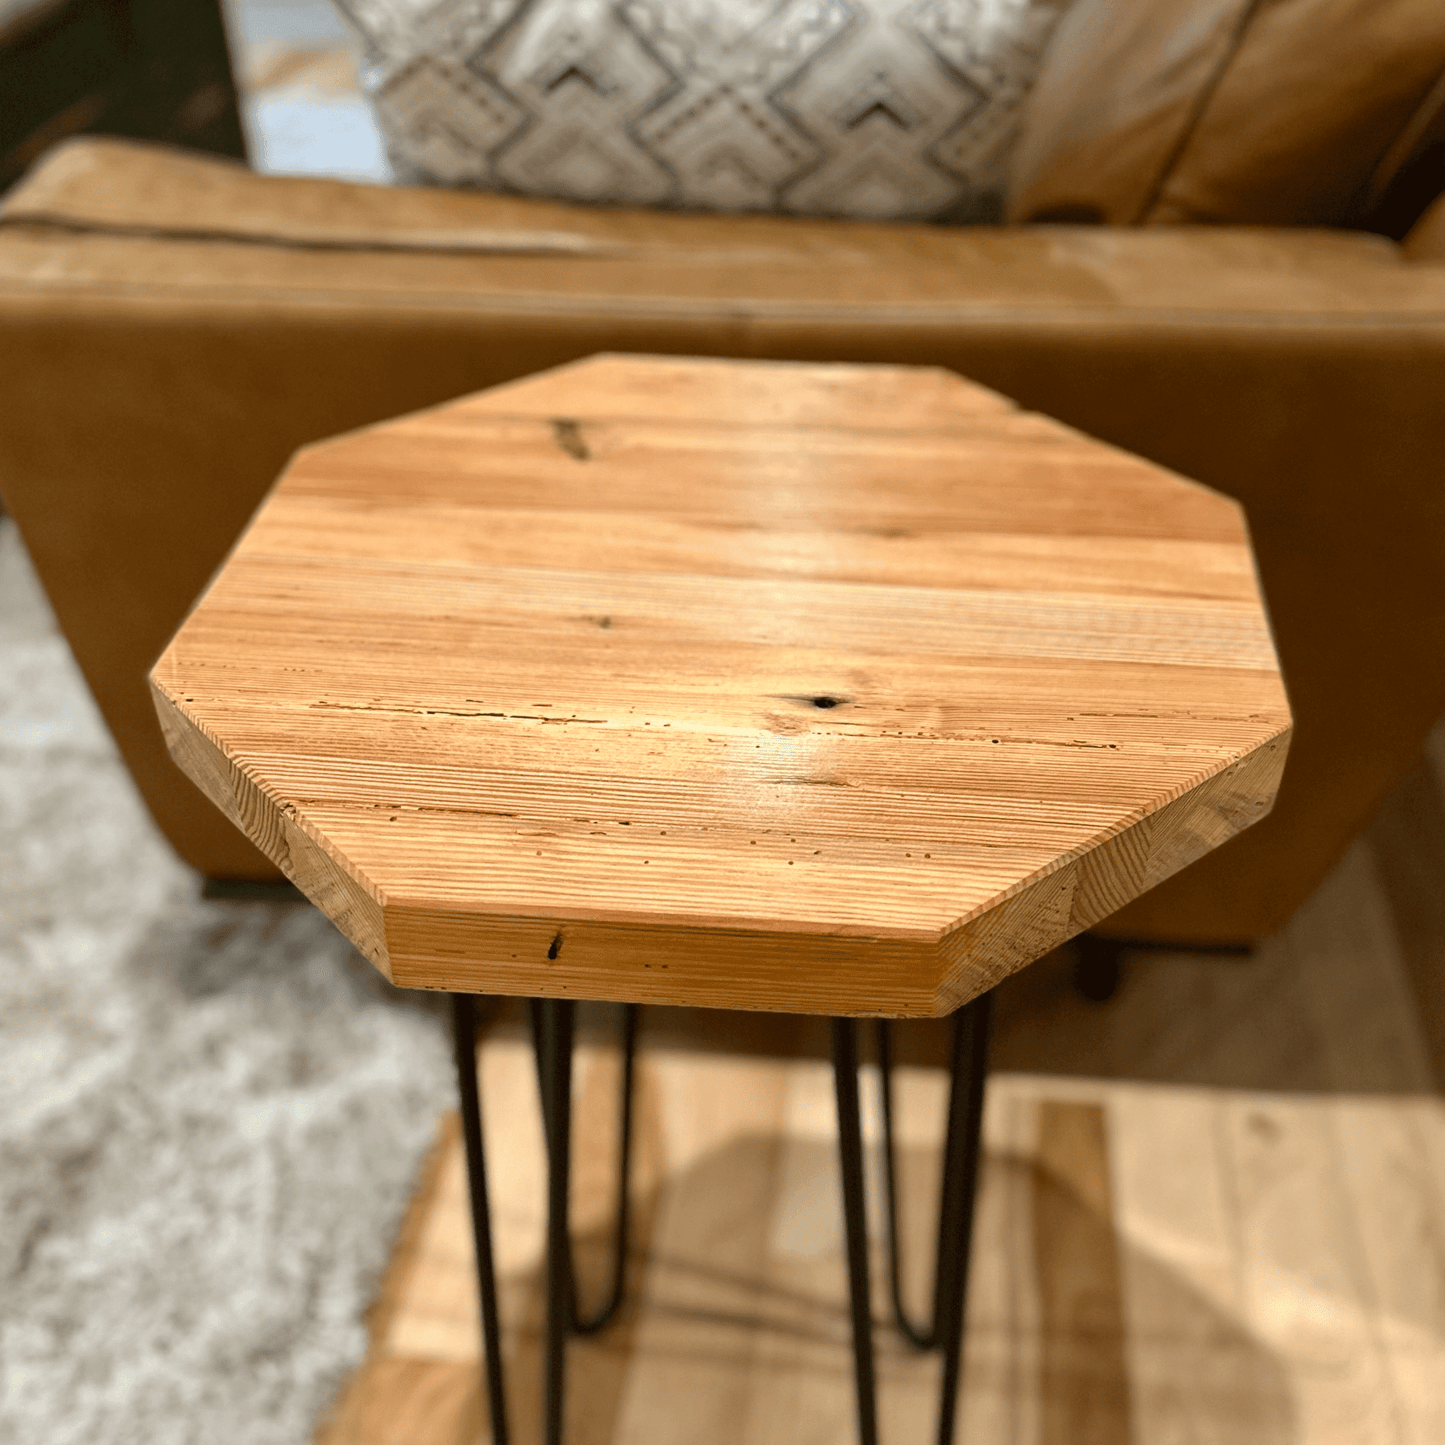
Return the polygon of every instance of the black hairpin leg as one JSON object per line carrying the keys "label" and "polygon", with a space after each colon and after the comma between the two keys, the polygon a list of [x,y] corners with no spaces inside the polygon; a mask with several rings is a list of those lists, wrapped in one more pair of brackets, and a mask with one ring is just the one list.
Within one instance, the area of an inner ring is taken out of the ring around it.
{"label": "black hairpin leg", "polygon": [[476,998],[470,994],[454,993],[452,997],[453,1037],[467,1167],[480,1305],[488,1401],[494,1445],[507,1445],[508,1437],[496,1286],[481,1120],[476,1053]]}
{"label": "black hairpin leg", "polygon": [[548,1161],[547,1260],[547,1311],[544,1395],[545,1439],[548,1445],[562,1445],[565,1390],[566,1343],[571,1331],[573,1289],[568,1217],[570,1169],[571,1076],[575,1007],[571,1001],[542,1000],[534,1007],[535,1041],[538,1063]]}
{"label": "black hairpin leg", "polygon": [[977,1188],[981,1132],[993,996],[985,993],[960,1010],[955,1022],[943,1186],[940,1204],[940,1249],[936,1287],[935,1327],[944,1359],[937,1438],[940,1445],[953,1445],[969,1266]]}
{"label": "black hairpin leg", "polygon": [[[898,1219],[897,1209],[896,1155],[893,1126],[892,1072],[893,1068],[891,1019],[878,1019],[876,1023],[876,1051],[879,1070],[884,1151],[884,1195],[887,1253],[891,1299],[896,1325],[906,1340],[920,1350],[934,1349],[938,1342],[939,1275],[935,1273],[933,1306],[927,1326],[918,1326],[909,1317],[902,1300]],[[945,1246],[944,1215],[940,1209],[938,1252],[940,1260]]]}
{"label": "black hairpin leg", "polygon": [[[919,1350],[936,1349],[942,1341],[946,1300],[945,1282],[957,1275],[960,1249],[965,1273],[972,1226],[972,1202],[981,1115],[991,994],[983,996],[954,1013],[952,1030],[949,1119],[939,1213],[933,1304],[927,1325],[918,1325],[909,1318],[902,1300],[892,1082],[893,1065],[891,1020],[879,1019],[876,1025],[876,1047],[880,1076],[884,1155],[884,1194],[890,1290],[898,1330]],[[958,1191],[963,1190],[963,1227],[959,1229]]]}
{"label": "black hairpin leg", "polygon": [[[632,1136],[635,1059],[639,1005],[624,1005],[621,1031],[622,1071],[619,1104],[619,1142],[614,1221],[614,1246],[612,1275],[607,1296],[591,1316],[582,1316],[576,1297],[575,1268],[572,1272],[571,1333],[584,1336],[599,1332],[614,1318],[624,1294],[629,1220],[629,1188]],[[545,1130],[550,1094],[542,1049],[539,1042],[535,1051]],[[535,999],[529,1001],[534,1040],[541,1040],[543,1000]]]}
{"label": "black hairpin leg", "polygon": [[584,1317],[579,1311],[568,1217],[569,1205],[572,1061],[575,1029],[575,1005],[569,1000],[531,1000],[530,1007],[548,1158],[547,1309],[545,1396],[546,1442],[561,1445],[565,1386],[565,1352],[568,1336],[596,1333],[613,1319],[622,1299],[625,1279],[632,1121],[632,1101],[638,1006],[625,1005],[622,1034],[623,1058],[613,1272],[608,1295],[596,1312]]}
{"label": "black hairpin leg", "polygon": [[[899,1282],[895,1168],[892,1125],[891,1038],[886,1023],[879,1022],[878,1039],[883,1101],[888,1247],[893,1304],[900,1329],[919,1349],[939,1348],[945,1357],[937,1439],[940,1445],[952,1445],[955,1427],[969,1258],[973,1224],[992,995],[982,995],[954,1015],[949,1105],[939,1217],[938,1250],[932,1316],[925,1329],[910,1322],[903,1307]],[[868,1247],[857,1079],[858,1059],[856,1022],[846,1019],[833,1020],[833,1049],[857,1387],[860,1445],[876,1445],[877,1436],[869,1290]]]}
{"label": "black hairpin leg", "polygon": [[[894,1303],[901,1329],[921,1348],[941,1348],[945,1359],[938,1432],[939,1445],[953,1445],[992,998],[985,994],[955,1015],[949,1108],[940,1209],[938,1261],[931,1323],[922,1331],[907,1320],[900,1297],[891,1103],[891,1040],[886,1026],[879,1029],[879,1060],[882,1071],[890,1265]],[[562,1445],[566,1346],[569,1334],[601,1329],[618,1309],[624,1282],[632,1086],[637,1019],[633,1006],[624,1014],[622,1107],[617,1209],[617,1244],[610,1295],[596,1315],[579,1320],[568,1220],[572,1060],[576,1006],[570,1001],[544,1000],[531,1003],[549,1163],[545,1431],[546,1445]],[[834,1019],[833,1047],[860,1445],[877,1445],[876,1396],[858,1071],[857,1023],[851,1019]],[[508,1441],[495,1278],[476,1065],[476,1001],[472,995],[453,994],[453,1029],[471,1200],[489,1403],[494,1445]]]}
{"label": "black hairpin leg", "polygon": [[859,1445],[877,1445],[874,1355],[871,1322],[869,1262],[858,1080],[857,1021],[851,1018],[832,1019],[832,1047],[838,1122],[839,1148],[853,1344]]}
{"label": "black hairpin leg", "polygon": [[622,1037],[622,1074],[619,1105],[619,1146],[616,1182],[613,1269],[608,1296],[591,1316],[579,1315],[574,1274],[572,1312],[572,1329],[575,1334],[588,1335],[598,1332],[608,1325],[617,1313],[624,1295],[629,1221],[629,1188],[633,1117],[634,1067],[639,1008],[635,1003],[623,1006]]}

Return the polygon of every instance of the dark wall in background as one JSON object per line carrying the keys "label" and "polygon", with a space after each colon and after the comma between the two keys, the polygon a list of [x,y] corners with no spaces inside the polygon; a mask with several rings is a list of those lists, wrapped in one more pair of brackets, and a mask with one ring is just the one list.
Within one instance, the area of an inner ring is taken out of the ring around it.
{"label": "dark wall in background", "polygon": [[0,190],[9,185],[47,148],[74,133],[100,133],[156,140],[245,159],[245,146],[218,0],[44,0],[0,17]]}

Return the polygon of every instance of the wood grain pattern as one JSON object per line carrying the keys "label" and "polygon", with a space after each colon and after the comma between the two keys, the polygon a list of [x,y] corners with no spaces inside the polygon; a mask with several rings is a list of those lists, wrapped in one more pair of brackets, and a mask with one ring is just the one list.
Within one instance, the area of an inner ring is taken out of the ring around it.
{"label": "wood grain pattern", "polygon": [[943,1014],[1194,859],[1268,811],[1283,763],[1290,721],[1239,509],[1226,499],[936,370],[599,358],[303,450],[152,674],[174,756],[392,980],[409,986],[831,1013]]}

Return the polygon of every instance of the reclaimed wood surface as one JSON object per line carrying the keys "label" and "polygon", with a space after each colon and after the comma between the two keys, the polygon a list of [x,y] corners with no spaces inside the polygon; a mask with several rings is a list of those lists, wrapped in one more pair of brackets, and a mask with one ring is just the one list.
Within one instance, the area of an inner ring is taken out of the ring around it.
{"label": "reclaimed wood surface", "polygon": [[841,1014],[941,1015],[1130,900],[1268,811],[1283,762],[1290,720],[1239,507],[1229,500],[937,370],[602,357],[305,449],[294,461],[152,674],[172,754],[202,787],[395,982],[409,986]]}

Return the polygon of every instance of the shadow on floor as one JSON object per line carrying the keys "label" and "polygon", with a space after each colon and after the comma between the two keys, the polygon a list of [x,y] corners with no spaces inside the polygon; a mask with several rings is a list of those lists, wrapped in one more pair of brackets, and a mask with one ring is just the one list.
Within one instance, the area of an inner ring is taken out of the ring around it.
{"label": "shadow on floor", "polygon": [[[1112,1216],[1103,1111],[1096,1106],[1057,1101],[1042,1106],[1037,1158],[991,1152],[985,1157],[977,1254],[1013,1260],[1012,1273],[995,1269],[972,1286],[959,1438],[1014,1439],[1021,1420],[1034,1419],[1037,1445],[1134,1445],[1172,1427],[1196,1440],[1245,1445],[1291,1445],[1299,1438],[1288,1381],[1274,1357],[1222,1309],[1160,1260],[1117,1237]],[[605,1335],[569,1346],[567,1438],[572,1445],[683,1439],[710,1442],[743,1434],[756,1443],[851,1438],[853,1403],[839,1241],[828,1234],[810,1248],[779,1250],[776,1218],[780,1174],[834,1181],[832,1148],[825,1140],[789,1140],[790,1169],[781,1170],[779,1138],[738,1137],[640,1198],[629,1293],[618,1321]],[[476,1445],[483,1437],[478,1371],[452,1362],[408,1363],[393,1357],[360,1372],[324,1438],[327,1445],[416,1445],[413,1433],[388,1433],[381,1421],[426,1418],[428,1445]],[[515,1439],[540,1438],[545,1280],[540,1268],[506,1283],[508,1414]],[[911,1351],[881,1317],[877,1321],[881,1434],[888,1439],[931,1439],[939,1373],[935,1357]],[[600,1229],[576,1241],[584,1287],[596,1293],[611,1244]],[[911,1251],[932,1232],[923,1226],[904,1241]],[[1131,1316],[1126,1350],[1125,1293]]]}

